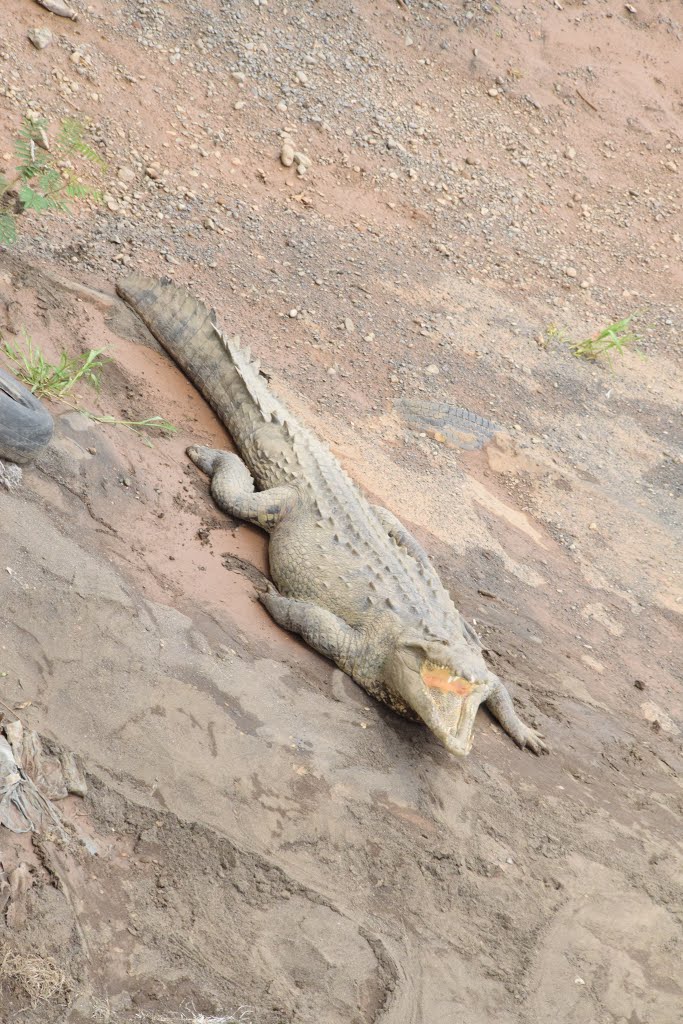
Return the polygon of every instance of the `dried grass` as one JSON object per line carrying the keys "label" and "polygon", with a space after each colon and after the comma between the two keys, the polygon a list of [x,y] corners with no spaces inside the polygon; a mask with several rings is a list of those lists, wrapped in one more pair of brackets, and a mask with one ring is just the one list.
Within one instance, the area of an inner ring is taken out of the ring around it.
{"label": "dried grass", "polygon": [[183,1012],[174,1014],[156,1014],[150,1015],[143,1012],[137,1014],[135,1019],[144,1024],[254,1024],[253,1011],[247,1007],[239,1007],[234,1013],[216,1016],[207,1016],[200,1013],[190,1012],[189,1015]]}
{"label": "dried grass", "polygon": [[[241,1006],[237,1010],[227,1014],[208,1016],[190,1009],[184,1011],[164,1013],[152,1013],[145,1011],[139,1011],[130,1019],[126,1014],[126,1020],[131,1024],[135,1022],[142,1024],[255,1024],[252,1008]],[[92,1015],[92,1020],[105,1024],[120,1024],[112,1012],[108,999],[93,1006]]]}
{"label": "dried grass", "polygon": [[60,997],[66,1003],[71,992],[71,984],[65,973],[61,970],[52,958],[32,953],[21,953],[4,943],[0,948],[0,991],[10,985],[27,997],[32,1008]]}

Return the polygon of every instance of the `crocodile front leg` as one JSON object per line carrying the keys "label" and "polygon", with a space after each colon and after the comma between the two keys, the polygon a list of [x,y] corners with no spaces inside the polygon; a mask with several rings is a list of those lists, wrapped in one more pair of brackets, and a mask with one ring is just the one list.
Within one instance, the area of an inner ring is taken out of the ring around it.
{"label": "crocodile front leg", "polygon": [[245,463],[235,454],[196,445],[187,449],[187,454],[197,466],[211,477],[211,493],[217,505],[228,514],[260,527],[269,532],[293,506],[296,500],[295,488],[285,485],[258,492],[254,492],[254,482]]}
{"label": "crocodile front leg", "polygon": [[491,674],[495,680],[493,688],[485,702],[491,712],[505,730],[521,748],[527,747],[535,754],[547,753],[549,749],[540,733],[525,724],[516,713],[510,696],[505,686],[501,680]]}
{"label": "crocodile front leg", "polygon": [[362,645],[361,635],[342,620],[326,609],[312,603],[283,596],[272,586],[267,591],[259,594],[259,598],[277,624],[289,631],[298,634],[310,647],[331,660],[351,676]]}

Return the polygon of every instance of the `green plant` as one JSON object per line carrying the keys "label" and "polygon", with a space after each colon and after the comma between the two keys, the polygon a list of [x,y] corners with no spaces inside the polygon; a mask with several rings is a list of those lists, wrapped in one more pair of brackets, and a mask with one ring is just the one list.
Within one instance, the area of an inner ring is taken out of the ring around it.
{"label": "green plant", "polygon": [[170,434],[175,433],[177,428],[168,421],[157,415],[139,420],[120,419],[108,414],[97,414],[67,400],[78,382],[86,382],[99,391],[100,385],[100,370],[109,360],[102,357],[104,349],[92,349],[78,356],[70,356],[62,351],[58,364],[52,364],[47,361],[39,347],[34,346],[31,338],[24,332],[24,343],[22,348],[4,341],[2,348],[16,376],[39,398],[44,397],[55,399],[82,413],[98,423],[124,426],[138,432],[144,428]]}
{"label": "green plant", "polygon": [[102,197],[98,191],[81,180],[74,165],[74,161],[83,161],[101,168],[105,166],[101,157],[85,140],[85,129],[78,121],[68,118],[63,120],[53,142],[48,139],[46,119],[37,117],[25,117],[15,143],[16,168],[10,176],[0,175],[0,244],[10,245],[15,242],[17,235],[17,217],[27,209],[39,213],[69,210],[69,201],[89,198],[99,201]]}
{"label": "green plant", "polygon": [[568,343],[570,350],[575,357],[595,361],[602,355],[607,355],[609,359],[614,351],[623,356],[625,349],[637,343],[640,339],[640,335],[635,331],[631,329],[631,322],[636,313],[609,325],[589,338],[580,341]]}
{"label": "green plant", "polygon": [[159,430],[164,433],[173,434],[177,431],[176,427],[168,421],[157,415],[141,420],[136,421],[125,419],[118,419],[109,414],[103,415],[92,413],[85,410],[85,414],[90,418],[100,423],[124,426],[134,430],[145,428]]}
{"label": "green plant", "polygon": [[38,398],[45,397],[63,399],[79,381],[85,381],[99,391],[99,372],[107,360],[101,358],[104,349],[91,350],[78,356],[72,357],[63,352],[57,365],[48,362],[39,348],[34,346],[30,337],[24,333],[24,348],[22,349],[5,342],[3,348],[14,369],[16,375]]}

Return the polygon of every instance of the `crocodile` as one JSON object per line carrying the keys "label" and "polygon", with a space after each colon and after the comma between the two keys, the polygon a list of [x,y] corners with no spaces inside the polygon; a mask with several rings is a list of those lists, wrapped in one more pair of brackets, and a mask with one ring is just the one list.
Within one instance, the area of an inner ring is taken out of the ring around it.
{"label": "crocodile", "polygon": [[275,621],[332,661],[375,698],[409,719],[423,722],[450,753],[468,755],[473,742],[475,715],[483,702],[517,744],[539,755],[548,749],[541,734],[522,721],[502,680],[486,665],[479,636],[458,611],[421,545],[388,509],[370,503],[317,436],[294,418],[270,389],[249,349],[219,331],[215,312],[167,278],[158,281],[136,274],[116,284],[118,292],[213,408],[227,429],[240,455],[196,444],[186,449],[191,461],[210,478],[211,497],[222,510],[269,533],[270,580],[257,596]]}

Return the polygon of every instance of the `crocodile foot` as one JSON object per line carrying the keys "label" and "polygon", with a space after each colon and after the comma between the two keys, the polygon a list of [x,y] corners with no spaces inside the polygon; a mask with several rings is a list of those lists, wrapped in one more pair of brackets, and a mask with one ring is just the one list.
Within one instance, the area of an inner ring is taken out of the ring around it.
{"label": "crocodile foot", "polygon": [[522,728],[516,733],[509,732],[515,742],[522,749],[527,748],[532,752],[538,756],[549,753],[549,747],[545,742],[542,734],[526,724],[522,723]]}
{"label": "crocodile foot", "polygon": [[216,459],[226,453],[201,445],[193,445],[187,448],[186,452],[189,457],[198,468],[208,475],[212,476]]}

